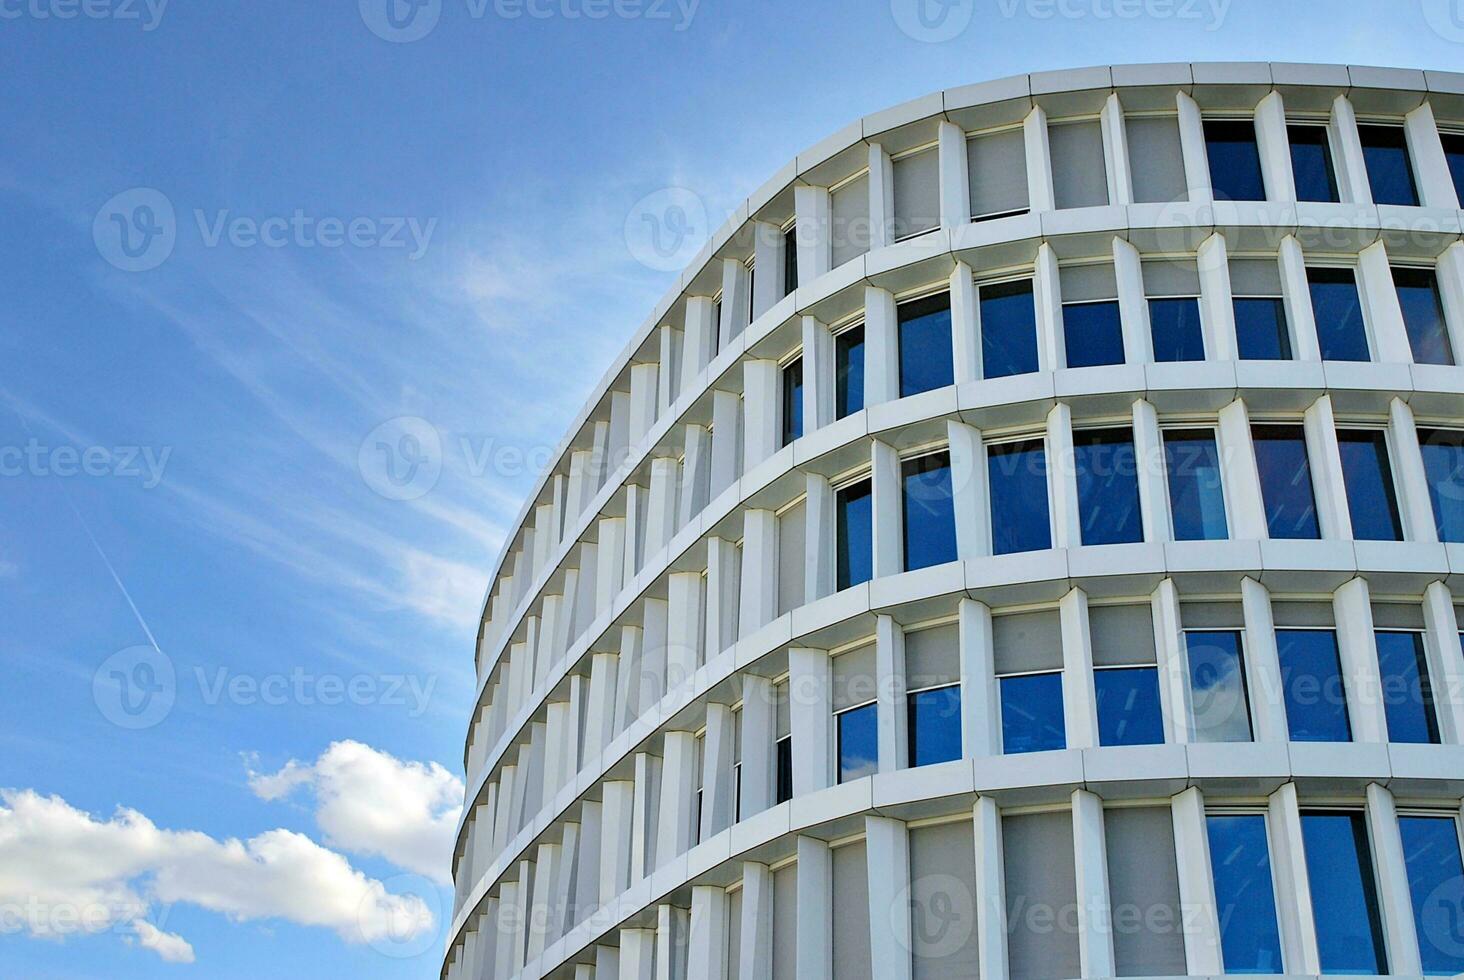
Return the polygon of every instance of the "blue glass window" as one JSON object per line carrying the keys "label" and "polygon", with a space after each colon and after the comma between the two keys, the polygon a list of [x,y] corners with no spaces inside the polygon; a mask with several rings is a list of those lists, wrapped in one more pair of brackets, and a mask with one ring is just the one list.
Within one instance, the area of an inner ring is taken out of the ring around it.
{"label": "blue glass window", "polygon": [[1291,360],[1292,354],[1284,301],[1276,297],[1236,297],[1233,302],[1239,358],[1246,360]]}
{"label": "blue glass window", "polygon": [[1253,120],[1206,120],[1203,125],[1213,193],[1216,200],[1260,201],[1266,198]]}
{"label": "blue glass window", "polygon": [[1325,125],[1289,125],[1288,130],[1291,159],[1298,201],[1338,202],[1339,198],[1327,129]]}
{"label": "blue glass window", "polygon": [[1358,125],[1358,131],[1362,146],[1373,202],[1377,204],[1416,206],[1419,202],[1404,130],[1401,126],[1373,125]]}
{"label": "blue glass window", "polygon": [[1461,859],[1458,824],[1454,816],[1426,816],[1406,815],[1398,818],[1423,970],[1428,975],[1452,975],[1464,972],[1464,939],[1458,917],[1460,906],[1464,901],[1464,863]]}
{"label": "blue glass window", "polygon": [[1045,449],[1041,441],[1030,441],[993,446],[988,449],[988,482],[990,498],[993,551],[997,555],[1047,549],[1051,544]]}
{"label": "blue glass window", "polygon": [[1393,631],[1379,631],[1375,633],[1389,741],[1399,743],[1436,744],[1440,742],[1422,634],[1417,632]]}
{"label": "blue glass window", "polygon": [[1064,304],[1063,309],[1063,325],[1066,367],[1073,368],[1122,364],[1125,359],[1119,304],[1115,301],[1102,301]]}
{"label": "blue glass window", "polygon": [[782,400],[782,445],[786,446],[803,435],[803,364],[800,358],[783,367],[781,388]]}
{"label": "blue glass window", "polygon": [[1138,493],[1136,457],[1130,430],[1102,430],[1074,432],[1075,467],[1081,526],[1081,538],[1084,545],[1138,542],[1144,540]]}
{"label": "blue glass window", "polygon": [[1321,968],[1324,974],[1384,974],[1388,972],[1373,864],[1365,821],[1361,813],[1302,811],[1301,824]]}
{"label": "blue glass window", "polygon": [[1100,746],[1161,744],[1165,741],[1159,695],[1157,668],[1150,666],[1100,668],[1094,671]]}
{"label": "blue glass window", "polygon": [[1061,671],[999,677],[1002,717],[1003,753],[1012,754],[1066,748]]}
{"label": "blue glass window", "polygon": [[1206,822],[1221,937],[1221,950],[1225,972],[1232,974],[1277,974],[1284,973],[1265,818],[1262,814],[1221,814],[1208,814]]}
{"label": "blue glass window", "polygon": [[1320,537],[1316,508],[1304,435],[1300,427],[1280,426],[1255,426],[1251,433],[1267,519],[1269,537],[1279,539],[1314,539]]}
{"label": "blue glass window", "polygon": [[1454,361],[1435,274],[1432,270],[1417,268],[1394,268],[1393,276],[1414,362],[1424,364],[1452,365]]}
{"label": "blue glass window", "polygon": [[776,742],[776,794],[775,803],[782,803],[792,799],[792,736],[786,736]]}
{"label": "blue glass window", "polygon": [[876,773],[878,766],[877,733],[877,704],[873,702],[850,709],[836,715],[837,731],[838,776],[841,783]]}
{"label": "blue glass window", "polygon": [[860,325],[844,331],[835,338],[836,392],[836,417],[840,419],[860,411],[864,408],[864,326]]}
{"label": "blue glass window", "polygon": [[793,292],[798,284],[797,228],[795,224],[784,233],[783,292],[785,296]]}
{"label": "blue glass window", "polygon": [[1205,429],[1167,430],[1164,434],[1164,447],[1171,515],[1175,539],[1180,541],[1197,540],[1221,540],[1228,537],[1228,531],[1218,450],[1213,430]]}
{"label": "blue glass window", "polygon": [[839,490],[837,496],[837,589],[842,590],[869,580],[872,576],[872,498],[870,480],[865,480]]}
{"label": "blue glass window", "polygon": [[1402,529],[1390,465],[1385,432],[1378,430],[1338,430],[1337,434],[1344,480],[1354,538],[1360,540],[1402,540]]}
{"label": "blue glass window", "polygon": [[1297,741],[1348,742],[1352,738],[1335,632],[1329,629],[1277,629],[1276,636],[1290,740]]}
{"label": "blue glass window", "polygon": [[1324,360],[1353,361],[1366,361],[1371,358],[1355,275],[1352,269],[1316,267],[1307,269],[1307,276],[1321,355]]}
{"label": "blue glass window", "polygon": [[1193,297],[1151,298],[1148,303],[1154,361],[1161,362],[1197,361],[1205,359],[1204,347],[1198,300]]}
{"label": "blue glass window", "polygon": [[989,379],[1036,372],[1038,367],[1035,309],[1031,279],[982,285],[980,289],[980,323],[983,376]]}
{"label": "blue glass window", "polygon": [[1464,134],[1456,133],[1442,133],[1441,137],[1445,154],[1458,200],[1464,206]]}
{"label": "blue glass window", "polygon": [[954,379],[950,305],[948,293],[900,305],[898,314],[900,396],[904,397],[951,385]]}
{"label": "blue glass window", "polygon": [[1440,540],[1446,542],[1464,542],[1464,433],[1444,430],[1422,431],[1418,432],[1430,498]]}
{"label": "blue glass window", "polygon": [[941,452],[906,461],[902,463],[904,558],[906,571],[957,560],[950,462],[948,454]]}
{"label": "blue glass window", "polygon": [[1241,633],[1237,630],[1191,630],[1184,633],[1190,686],[1195,739],[1199,742],[1245,742],[1253,739],[1244,664]]}
{"label": "blue glass window", "polygon": [[961,702],[959,684],[916,692],[907,695],[908,733],[909,745],[908,749],[909,765],[913,767],[961,759]]}

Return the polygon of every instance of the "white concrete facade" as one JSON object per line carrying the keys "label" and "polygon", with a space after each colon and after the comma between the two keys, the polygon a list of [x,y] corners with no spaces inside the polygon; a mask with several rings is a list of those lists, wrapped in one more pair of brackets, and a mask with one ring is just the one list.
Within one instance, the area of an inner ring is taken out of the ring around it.
{"label": "white concrete facade", "polygon": [[[1026,75],[948,90],[868,116],[800,154],[734,213],[643,325],[591,398],[524,509],[486,597],[476,652],[479,686],[465,746],[468,797],[455,848],[456,892],[441,975],[447,980],[530,978],[1105,978],[1118,976],[1223,974],[1225,921],[1206,827],[1215,814],[1258,814],[1265,823],[1279,940],[1276,975],[1318,974],[1328,967],[1302,825],[1308,813],[1357,813],[1367,829],[1387,973],[1422,973],[1430,940],[1416,929],[1399,814],[1459,819],[1464,787],[1464,673],[1457,606],[1464,609],[1464,545],[1442,534],[1423,448],[1464,427],[1464,366],[1420,362],[1392,278],[1399,268],[1432,271],[1447,345],[1464,360],[1464,219],[1444,140],[1464,130],[1464,74],[1265,63],[1119,66]],[[1137,541],[1089,545],[1075,449],[1092,430],[1128,432],[1136,458]],[[1332,631],[1348,740],[1306,741],[1288,715],[1287,629]],[[1164,438],[1176,429],[1213,431],[1223,494],[1225,537],[1181,541]],[[1045,448],[1049,547],[1005,555],[991,460],[1014,441]],[[931,452],[949,453],[952,560],[911,569],[903,467]],[[1237,634],[1249,739],[1215,743],[1187,635],[1200,629]],[[1272,536],[1275,509],[1256,432],[1288,426],[1305,446],[1317,533],[1304,541]],[[1387,630],[1417,633],[1436,737],[1424,744],[1391,739],[1389,685],[1375,637]],[[949,294],[951,384],[902,396],[901,307]],[[1064,746],[1031,752],[1004,751],[1003,679],[1058,673]],[[1364,540],[1349,494],[1346,433],[1383,434],[1400,539]],[[1308,270],[1353,269],[1369,360],[1324,360]],[[1152,669],[1159,742],[1107,744],[1100,679],[1116,668]],[[1265,201],[1224,200],[1207,156],[1206,123],[1253,119]],[[995,377],[986,291],[1031,280],[1034,371]],[[1124,855],[1141,829],[1183,921],[1175,936],[1126,934],[1116,912],[1138,901]],[[1071,368],[1064,305],[1088,300],[1086,287],[1117,303],[1122,364]],[[1405,136],[1418,205],[1374,204],[1359,126],[1394,126]],[[1259,270],[1275,281],[1291,358],[1247,359],[1234,310]],[[1150,302],[1191,273],[1204,357],[1156,361]],[[911,705],[922,689],[956,690],[955,758],[917,766]],[[1299,201],[1288,126],[1324,128],[1339,201]],[[869,480],[868,579],[841,589],[841,500]],[[873,706],[871,771],[842,780],[841,718]],[[863,331],[864,380],[857,410],[845,413],[838,365],[854,329]],[[791,362],[802,360],[802,432],[786,440],[783,385]],[[1055,939],[1032,942],[1029,911],[1052,900],[1060,893]],[[994,190],[982,162],[1007,151],[1026,179]],[[1172,136],[1173,186],[1160,192],[1159,145]],[[1026,205],[970,220],[1003,192]],[[796,248],[798,282],[782,282],[787,247]],[[1153,637],[1116,658],[1113,637]],[[1084,192],[1108,202],[1061,207]],[[927,213],[936,227],[902,232]]]}

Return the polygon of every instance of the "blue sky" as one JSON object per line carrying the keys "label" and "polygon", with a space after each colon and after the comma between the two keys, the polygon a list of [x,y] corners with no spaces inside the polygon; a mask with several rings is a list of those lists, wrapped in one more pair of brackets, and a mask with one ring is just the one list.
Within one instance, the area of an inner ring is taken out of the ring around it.
{"label": "blue sky", "polygon": [[[533,478],[592,385],[674,276],[645,247],[637,219],[648,194],[688,201],[694,241],[791,156],[857,116],[945,87],[1028,70],[1145,60],[1292,60],[1457,68],[1464,31],[1445,0],[1325,3],[1212,0],[958,0],[931,0],[923,23],[909,0],[864,3],[586,0],[400,0],[171,0],[1,0],[0,168],[0,664],[0,975],[32,977],[435,976],[447,900],[440,847],[456,819],[475,620],[488,573]],[[92,929],[77,929],[66,910],[98,915]]]}

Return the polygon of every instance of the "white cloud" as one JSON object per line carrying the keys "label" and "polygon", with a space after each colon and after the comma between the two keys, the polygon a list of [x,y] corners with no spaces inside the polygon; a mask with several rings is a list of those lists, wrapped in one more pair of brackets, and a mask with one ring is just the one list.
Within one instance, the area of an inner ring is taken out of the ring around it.
{"label": "white cloud", "polygon": [[249,839],[218,840],[200,832],[164,830],[135,810],[120,807],[110,819],[98,819],[56,796],[45,797],[28,790],[0,790],[0,932],[25,932],[38,938],[61,939],[77,934],[118,931],[170,962],[190,962],[193,947],[182,937],[163,932],[145,918],[163,904],[192,904],[241,921],[276,919],[331,929],[346,943],[399,943],[433,929],[436,917],[420,896],[390,894],[383,884],[352,868],[345,858],[296,833],[278,828]]}
{"label": "white cloud", "polygon": [[313,789],[316,803],[315,818],[328,843],[354,853],[379,856],[404,869],[443,883],[449,882],[453,835],[461,810],[464,788],[461,781],[437,763],[404,762],[362,743],[347,740],[331,744],[313,764],[292,760],[274,774],[250,773],[250,787],[263,800],[281,799],[306,784]]}

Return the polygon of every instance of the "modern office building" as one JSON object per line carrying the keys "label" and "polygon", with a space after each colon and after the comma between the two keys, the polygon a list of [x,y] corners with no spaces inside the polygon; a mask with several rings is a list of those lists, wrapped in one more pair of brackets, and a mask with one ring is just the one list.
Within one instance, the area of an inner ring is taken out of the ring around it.
{"label": "modern office building", "polygon": [[634,335],[587,403],[522,513],[486,600],[477,654],[478,697],[466,740],[468,796],[455,854],[457,893],[441,975],[448,979],[807,980],[1457,973],[1464,969],[1464,879],[1459,836],[1464,754],[1460,611],[1464,589],[1464,75],[1396,69],[1280,64],[1162,64],[1030,74],[941,92],[858,120],[794,158],[723,225]]}

